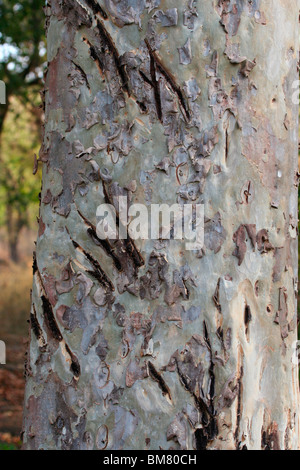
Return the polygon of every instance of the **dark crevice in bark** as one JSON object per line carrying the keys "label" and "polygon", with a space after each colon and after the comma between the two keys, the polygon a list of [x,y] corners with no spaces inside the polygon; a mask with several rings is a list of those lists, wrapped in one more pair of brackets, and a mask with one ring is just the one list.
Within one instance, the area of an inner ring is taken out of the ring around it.
{"label": "dark crevice in bark", "polygon": [[251,310],[249,305],[246,305],[245,308],[244,314],[245,332],[246,337],[248,342],[250,341],[250,323],[252,320],[252,315]]}
{"label": "dark crevice in bark", "polygon": [[271,451],[276,451],[281,450],[280,444],[280,440],[278,431],[278,427],[276,423],[272,423],[268,428],[266,431],[263,427],[261,437],[261,442],[262,450]]}
{"label": "dark crevice in bark", "polygon": [[243,386],[242,382],[244,374],[244,369],[243,364],[240,369],[239,375],[237,383],[238,391],[238,395],[237,414],[237,418],[236,427],[234,435],[236,444],[236,450],[240,450],[241,446],[241,442],[239,440],[240,425],[241,421],[242,409],[242,404]]}
{"label": "dark crevice in bark", "polygon": [[112,247],[108,241],[99,239],[95,231],[91,228],[90,227],[87,231],[87,232],[92,240],[98,245],[100,244],[108,256],[112,258],[115,266],[118,271],[121,272],[122,270],[122,266]]}
{"label": "dark crevice in bark", "polygon": [[[64,341],[63,337],[58,327],[51,304],[44,294],[41,298],[43,307],[43,311],[45,320],[47,327],[51,332],[54,339],[60,343]],[[79,378],[80,374],[80,365],[78,360],[71,350],[69,346],[65,343],[66,350],[70,357],[71,363],[70,369],[76,378]]]}
{"label": "dark crevice in bark", "polygon": [[195,432],[195,436],[196,450],[203,451],[204,451],[207,449],[208,443],[209,443],[208,438],[204,431],[204,429],[197,429]]}
{"label": "dark crevice in bark", "polygon": [[160,90],[160,84],[156,76],[156,65],[153,57],[150,53],[150,70],[152,82],[152,84],[154,92],[154,97],[158,118],[162,123],[163,119],[162,106]]}
{"label": "dark crevice in bark", "polygon": [[[134,242],[129,235],[127,230],[127,238],[124,240],[120,240],[121,243],[124,243],[125,250],[126,252],[133,261],[136,268],[140,268],[140,267],[144,266],[145,262],[141,254],[137,248]],[[103,189],[105,200],[106,203],[111,205],[114,207],[113,201],[111,197],[110,197],[105,184],[102,180]],[[121,223],[119,215],[116,209],[116,224],[119,229],[121,224]]]}
{"label": "dark crevice in bark", "polygon": [[112,282],[101,267],[98,261],[89,253],[83,248],[74,240],[72,238],[69,233],[68,229],[66,229],[69,235],[73,245],[75,249],[77,249],[82,252],[87,259],[94,268],[94,270],[88,270],[87,273],[91,275],[93,277],[98,281],[100,285],[107,289],[107,288],[112,290],[113,291],[115,290],[114,286]]}
{"label": "dark crevice in bark", "polygon": [[163,396],[167,396],[171,402],[172,400],[171,394],[170,390],[162,376],[156,369],[154,365],[149,361],[148,364],[148,368],[150,377],[155,381],[158,383],[160,389],[161,389]]}
{"label": "dark crevice in bark", "polygon": [[72,352],[67,344],[65,346],[67,351],[69,355],[71,360],[71,364],[70,369],[76,378],[79,378],[81,373],[81,368],[79,362],[77,358]]}
{"label": "dark crevice in bark", "polygon": [[37,263],[36,252],[34,252],[33,255],[33,267],[32,265],[33,271],[33,275],[35,275],[37,273],[38,269]]}
{"label": "dark crevice in bark", "polygon": [[107,47],[113,58],[115,63],[116,69],[120,77],[123,90],[130,96],[129,78],[127,74],[125,65],[122,65],[119,53],[109,33],[106,29],[102,22],[99,19],[97,22],[97,26],[100,37],[102,41]]}
{"label": "dark crevice in bark", "polygon": [[89,47],[90,51],[90,55],[92,59],[96,64],[100,74],[102,76],[104,72],[104,64],[102,60],[101,55],[98,51],[90,42],[90,41],[85,38],[83,39]]}
{"label": "dark crevice in bark", "polygon": [[190,114],[183,92],[180,87],[176,82],[175,78],[172,75],[166,68],[163,64],[160,59],[157,55],[152,49],[148,40],[146,38],[145,40],[150,56],[155,63],[157,68],[164,77],[176,95],[177,95],[185,116],[188,121],[190,120]]}
{"label": "dark crevice in bark", "polygon": [[213,298],[214,303],[216,307],[220,314],[222,314],[222,309],[220,303],[220,286],[221,278],[219,278],[215,292]]}
{"label": "dark crevice in bark", "polygon": [[73,244],[75,248],[79,248],[83,253],[91,264],[92,264],[95,269],[94,271],[88,270],[90,271],[86,271],[97,280],[102,286],[106,288],[109,287],[113,292],[115,289],[113,285],[113,284],[101,267],[97,260],[96,260],[85,250],[81,247],[74,241],[73,240]]}
{"label": "dark crevice in bark", "polygon": [[148,109],[146,105],[142,102],[137,100],[136,102],[140,108],[141,112],[143,113],[147,113],[148,111]]}
{"label": "dark crevice in bark", "polygon": [[228,130],[226,127],[225,134],[225,159],[226,163],[228,161],[229,151],[229,135]]}
{"label": "dark crevice in bark", "polygon": [[43,312],[45,320],[48,330],[50,330],[52,334],[53,338],[59,342],[63,341],[63,337],[58,327],[54,314],[51,304],[47,297],[44,295],[42,295],[41,300],[42,300]]}
{"label": "dark crevice in bark", "polygon": [[215,384],[216,380],[214,371],[215,365],[213,359],[212,347],[211,344],[208,332],[207,326],[205,320],[203,323],[204,329],[204,333],[205,341],[207,345],[210,355],[210,366],[209,370],[210,382],[209,396],[210,400],[210,407],[211,415],[214,416],[215,414],[214,404],[215,390]]}
{"label": "dark crevice in bark", "polygon": [[[180,369],[179,364],[177,359],[175,359],[176,369],[181,382],[186,390],[190,393],[194,400],[196,408],[201,414],[201,423],[203,427],[201,430],[197,430],[195,434],[196,443],[197,449],[202,450],[206,450],[209,443],[213,441],[218,434],[218,429],[215,410],[213,400],[210,394],[209,404],[209,406],[201,396],[197,396],[195,392],[191,389],[190,382],[189,378],[184,375]],[[214,393],[215,379],[211,380],[210,390],[209,394]],[[210,369],[210,375],[212,379],[211,372],[214,375],[212,367]]]}
{"label": "dark crevice in bark", "polygon": [[38,320],[37,317],[35,305],[33,303],[32,307],[32,311],[30,313],[30,325],[33,332],[36,338],[39,342],[41,342],[42,347],[46,346],[46,342],[44,337],[43,332],[41,328]]}
{"label": "dark crevice in bark", "polygon": [[70,369],[76,378],[78,378],[80,374],[80,367],[79,362],[75,355],[71,351],[71,350],[64,340],[56,321],[52,306],[47,296],[46,290],[43,281],[42,277],[38,268],[36,274],[38,277],[40,286],[41,286],[43,293],[41,296],[42,305],[43,313],[45,321],[48,331],[52,333],[52,338],[59,343],[65,342],[64,343],[66,350],[70,357],[71,361],[71,367]]}
{"label": "dark crevice in bark", "polygon": [[94,243],[98,246],[101,246],[102,248],[109,257],[111,257],[117,270],[120,272],[122,271],[122,266],[119,260],[110,244],[107,240],[101,240],[97,235],[96,231],[96,227],[77,209],[79,216],[83,219],[85,223],[88,227],[87,232],[90,237]]}
{"label": "dark crevice in bark", "polygon": [[145,263],[140,252],[139,251],[136,247],[132,239],[128,236],[128,237],[124,242],[127,254],[132,258],[137,269],[138,268],[143,267]]}
{"label": "dark crevice in bark", "polygon": [[144,81],[147,83],[153,88],[154,84],[153,86],[153,83],[141,69],[139,72]]}
{"label": "dark crevice in bark", "polygon": [[220,327],[219,327],[216,332],[217,335],[220,340],[221,340],[222,344],[224,343],[224,332],[222,328]]}
{"label": "dark crevice in bark", "polygon": [[103,9],[97,1],[93,0],[85,0],[86,3],[91,9],[95,15],[100,15],[103,19],[107,20],[108,18],[108,16],[104,9]]}

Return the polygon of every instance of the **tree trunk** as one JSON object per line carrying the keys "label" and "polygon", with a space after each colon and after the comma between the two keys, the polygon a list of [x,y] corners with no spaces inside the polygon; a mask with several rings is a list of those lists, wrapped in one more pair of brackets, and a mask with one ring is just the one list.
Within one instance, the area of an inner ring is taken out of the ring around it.
{"label": "tree trunk", "polygon": [[[100,3],[92,0],[50,0],[47,10],[49,68],[46,79],[46,120],[44,142],[40,157],[44,163],[39,235],[37,243],[31,315],[31,340],[27,366],[27,380],[24,420],[24,449],[47,449],[295,449],[299,448],[298,367],[294,357],[297,337],[296,293],[297,283],[297,174],[298,108],[292,101],[293,84],[297,79],[298,10],[296,0],[214,1],[107,0]],[[129,204],[202,203],[205,209],[205,247],[199,251],[187,251],[182,240],[100,240],[96,232],[96,211],[100,203],[115,204],[119,195],[126,197]]]}
{"label": "tree trunk", "polygon": [[15,264],[19,263],[20,259],[18,249],[18,240],[14,239],[13,240],[9,240],[9,250],[10,258]]}

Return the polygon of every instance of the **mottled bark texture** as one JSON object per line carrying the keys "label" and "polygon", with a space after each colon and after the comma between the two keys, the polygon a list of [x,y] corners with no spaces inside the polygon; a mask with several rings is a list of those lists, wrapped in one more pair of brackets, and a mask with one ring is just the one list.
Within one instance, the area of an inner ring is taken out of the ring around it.
{"label": "mottled bark texture", "polygon": [[[24,449],[297,449],[299,441],[297,366],[292,362],[293,345],[297,337],[296,299],[297,271],[297,106],[292,103],[292,84],[297,78],[298,9],[296,0],[224,0],[204,1],[182,0],[104,0],[50,0],[46,9],[48,34],[48,68],[45,91],[46,117],[44,141],[40,157],[43,164],[43,185],[32,298],[30,351],[28,356],[24,427]],[[182,241],[99,241],[95,231],[97,206],[105,201],[117,205],[116,195],[125,195],[130,203],[205,203],[205,248],[199,252],[187,252]]]}

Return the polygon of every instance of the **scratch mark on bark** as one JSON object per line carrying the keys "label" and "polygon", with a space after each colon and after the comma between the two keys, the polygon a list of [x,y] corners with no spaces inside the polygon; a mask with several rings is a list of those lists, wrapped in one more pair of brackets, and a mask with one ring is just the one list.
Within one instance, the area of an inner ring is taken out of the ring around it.
{"label": "scratch mark on bark", "polygon": [[107,20],[108,18],[108,16],[104,9],[103,9],[97,1],[93,0],[85,0],[87,5],[89,6],[95,15],[100,15],[103,19]]}
{"label": "scratch mark on bark", "polygon": [[156,71],[155,62],[153,57],[150,53],[150,70],[153,88],[154,90],[154,95],[158,119],[162,122],[163,118],[162,107],[160,89],[160,84],[156,76]]}
{"label": "scratch mark on bark", "polygon": [[68,354],[70,361],[70,369],[76,379],[78,379],[80,375],[80,365],[78,360],[69,347],[66,343],[61,333],[56,321],[52,306],[47,296],[47,293],[43,281],[42,277],[36,263],[36,272],[37,284],[40,288],[42,293],[41,297],[42,305],[43,312],[46,325],[48,329],[51,333],[54,340],[61,344],[63,350]]}
{"label": "scratch mark on bark", "polygon": [[222,308],[220,304],[220,286],[221,278],[219,278],[215,292],[213,298],[214,303],[219,313],[222,314]]}
{"label": "scratch mark on bark", "polygon": [[69,355],[71,360],[71,364],[70,368],[76,378],[79,378],[81,373],[81,370],[79,362],[77,358],[72,352],[67,344],[65,344],[65,346],[66,350]]}
{"label": "scratch mark on bark", "polygon": [[99,33],[100,37],[103,42],[107,47],[113,58],[115,63],[116,69],[120,77],[123,90],[130,96],[129,78],[128,77],[125,66],[121,64],[120,56],[118,51],[109,33],[101,21],[97,19],[97,26]]}
{"label": "scratch mark on bark", "polygon": [[63,339],[62,335],[58,327],[53,311],[52,307],[49,300],[48,299],[44,294],[41,298],[43,307],[43,312],[47,327],[51,331],[53,338],[57,340],[60,343]]}
{"label": "scratch mark on bark", "polygon": [[101,240],[97,235],[96,231],[96,227],[80,212],[78,208],[77,207],[77,211],[79,215],[85,223],[86,226],[88,227],[87,232],[88,233],[90,237],[97,246],[101,246],[108,256],[110,256],[113,260],[115,266],[118,271],[120,272],[122,271],[122,267],[120,262],[109,242],[106,240]]}
{"label": "scratch mark on bark", "polygon": [[209,443],[213,441],[218,434],[218,429],[214,404],[215,384],[214,364],[213,362],[211,346],[206,325],[204,321],[204,329],[205,341],[211,356],[211,361],[209,371],[210,381],[208,394],[209,398],[209,404],[207,404],[205,400],[201,395],[202,391],[200,391],[199,397],[191,387],[189,378],[183,374],[180,369],[178,360],[175,357],[175,363],[178,375],[182,384],[186,390],[190,393],[194,400],[196,407],[201,414],[201,423],[203,427],[195,432],[196,447],[200,450],[206,450]]}
{"label": "scratch mark on bark", "polygon": [[89,270],[86,272],[96,279],[99,283],[101,285],[105,288],[109,288],[113,291],[115,290],[114,286],[112,282],[101,267],[99,262],[89,253],[83,248],[71,237],[68,229],[66,228],[67,231],[69,235],[73,245],[75,249],[79,250],[84,255],[94,268],[94,270]]}
{"label": "scratch mark on bark", "polygon": [[[127,238],[124,240],[120,240],[124,243],[126,252],[132,259],[136,268],[140,268],[140,267],[144,266],[145,262],[141,254],[137,248],[134,242],[129,235],[127,230]],[[111,205],[115,207],[111,198],[110,197],[108,192],[104,181],[102,181],[104,195],[106,203]],[[118,228],[119,228],[121,223],[119,215],[116,208],[116,223]]]}
{"label": "scratch mark on bark", "polygon": [[158,383],[160,389],[161,389],[163,396],[166,396],[172,404],[172,399],[170,390],[162,376],[156,369],[154,365],[149,361],[148,364],[149,374],[152,379]]}
{"label": "scratch mark on bark", "polygon": [[46,342],[44,337],[43,332],[40,326],[39,322],[37,318],[36,309],[34,304],[33,302],[32,309],[32,310],[30,314],[30,324],[33,332],[36,338],[39,343],[41,348],[43,348],[46,346]]}
{"label": "scratch mark on bark", "polygon": [[154,84],[153,86],[153,83],[141,69],[139,72],[144,81],[147,83],[153,88]]}
{"label": "scratch mark on bark", "polygon": [[104,65],[100,55],[95,47],[91,44],[89,40],[85,38],[83,38],[84,42],[89,46],[90,51],[90,55],[92,59],[96,64],[98,69],[101,76],[103,76],[104,72]]}
{"label": "scratch mark on bark", "polygon": [[185,117],[189,122],[191,117],[183,92],[178,84],[177,85],[175,78],[171,74],[166,68],[156,53],[152,49],[148,40],[144,39],[149,52],[151,58],[160,72],[165,78],[171,87],[173,91],[177,94],[180,104],[184,113],[183,113]]}

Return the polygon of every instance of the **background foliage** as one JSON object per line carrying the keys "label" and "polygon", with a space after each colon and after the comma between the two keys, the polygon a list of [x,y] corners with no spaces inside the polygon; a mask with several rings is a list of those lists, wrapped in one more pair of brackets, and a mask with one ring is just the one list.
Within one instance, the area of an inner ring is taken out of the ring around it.
{"label": "background foliage", "polygon": [[34,155],[39,151],[41,138],[40,134],[43,118],[43,109],[39,92],[43,87],[43,76],[46,59],[46,48],[44,32],[44,0],[0,0],[0,80],[5,81],[7,94],[7,105],[0,105],[0,338],[6,341],[8,362],[5,367],[0,366],[0,450],[11,450],[19,446],[21,426],[24,383],[23,372],[27,333],[27,321],[30,309],[30,290],[32,283],[32,260],[33,242],[37,233],[36,218],[38,214],[39,194],[41,183],[40,175],[33,176]]}

